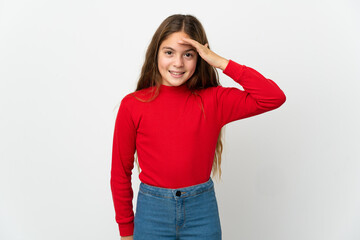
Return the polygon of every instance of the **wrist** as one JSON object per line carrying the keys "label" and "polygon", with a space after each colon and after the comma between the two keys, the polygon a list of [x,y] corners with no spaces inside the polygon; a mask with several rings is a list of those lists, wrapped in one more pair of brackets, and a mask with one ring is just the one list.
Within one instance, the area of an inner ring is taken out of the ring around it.
{"label": "wrist", "polygon": [[230,61],[224,58],[222,58],[222,59],[218,68],[219,68],[223,71],[224,71],[229,62]]}

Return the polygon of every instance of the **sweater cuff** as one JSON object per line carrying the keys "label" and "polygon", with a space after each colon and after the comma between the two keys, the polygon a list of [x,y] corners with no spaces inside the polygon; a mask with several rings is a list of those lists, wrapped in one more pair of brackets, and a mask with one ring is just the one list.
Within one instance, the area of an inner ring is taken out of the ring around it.
{"label": "sweater cuff", "polygon": [[241,77],[244,71],[245,67],[245,65],[241,65],[235,62],[230,59],[229,58],[229,62],[225,69],[224,68],[223,73],[230,77],[231,78],[235,80],[239,80]]}
{"label": "sweater cuff", "polygon": [[129,236],[133,235],[134,229],[134,222],[132,222],[128,224],[118,224],[119,228],[120,236],[122,237]]}

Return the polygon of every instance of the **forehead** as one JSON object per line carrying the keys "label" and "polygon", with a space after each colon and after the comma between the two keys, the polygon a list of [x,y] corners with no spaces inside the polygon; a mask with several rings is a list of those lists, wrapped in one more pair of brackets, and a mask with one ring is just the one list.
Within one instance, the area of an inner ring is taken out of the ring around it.
{"label": "forehead", "polygon": [[182,32],[171,33],[162,43],[161,42],[160,49],[164,47],[170,47],[174,49],[180,49],[178,50],[192,48],[192,46],[188,44],[180,44],[178,43],[183,37],[190,38],[186,33]]}

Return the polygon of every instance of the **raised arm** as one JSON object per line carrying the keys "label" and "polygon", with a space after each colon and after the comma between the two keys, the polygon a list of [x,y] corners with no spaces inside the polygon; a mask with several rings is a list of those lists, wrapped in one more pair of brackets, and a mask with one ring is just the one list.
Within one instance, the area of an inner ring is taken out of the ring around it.
{"label": "raised arm", "polygon": [[242,65],[230,60],[227,66],[222,72],[230,77],[244,88],[244,91],[238,88],[217,86],[215,95],[216,99],[219,122],[222,126],[230,122],[241,119],[257,115],[280,107],[286,100],[286,96],[274,81],[266,78],[255,69]]}
{"label": "raised arm", "polygon": [[218,55],[209,49],[207,43],[203,45],[193,39],[183,38],[184,39],[178,43],[192,45],[203,59],[212,66],[220,69],[243,87],[244,91],[237,88],[228,88],[220,86],[217,86],[215,90],[215,98],[218,114],[218,121],[221,126],[233,121],[263,113],[277,108],[283,104],[286,100],[286,96],[274,81],[266,78],[254,69],[237,63],[231,60],[228,60]]}

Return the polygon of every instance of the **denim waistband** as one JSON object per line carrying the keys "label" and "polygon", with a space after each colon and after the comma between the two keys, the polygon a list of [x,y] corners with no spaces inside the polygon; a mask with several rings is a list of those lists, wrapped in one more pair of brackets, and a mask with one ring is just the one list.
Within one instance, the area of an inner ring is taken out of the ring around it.
{"label": "denim waistband", "polygon": [[199,194],[213,189],[214,187],[213,180],[212,182],[211,176],[208,181],[203,183],[186,187],[182,188],[173,189],[169,188],[163,188],[149,185],[142,182],[140,184],[139,191],[149,194],[161,197],[168,198],[180,198],[187,197]]}

